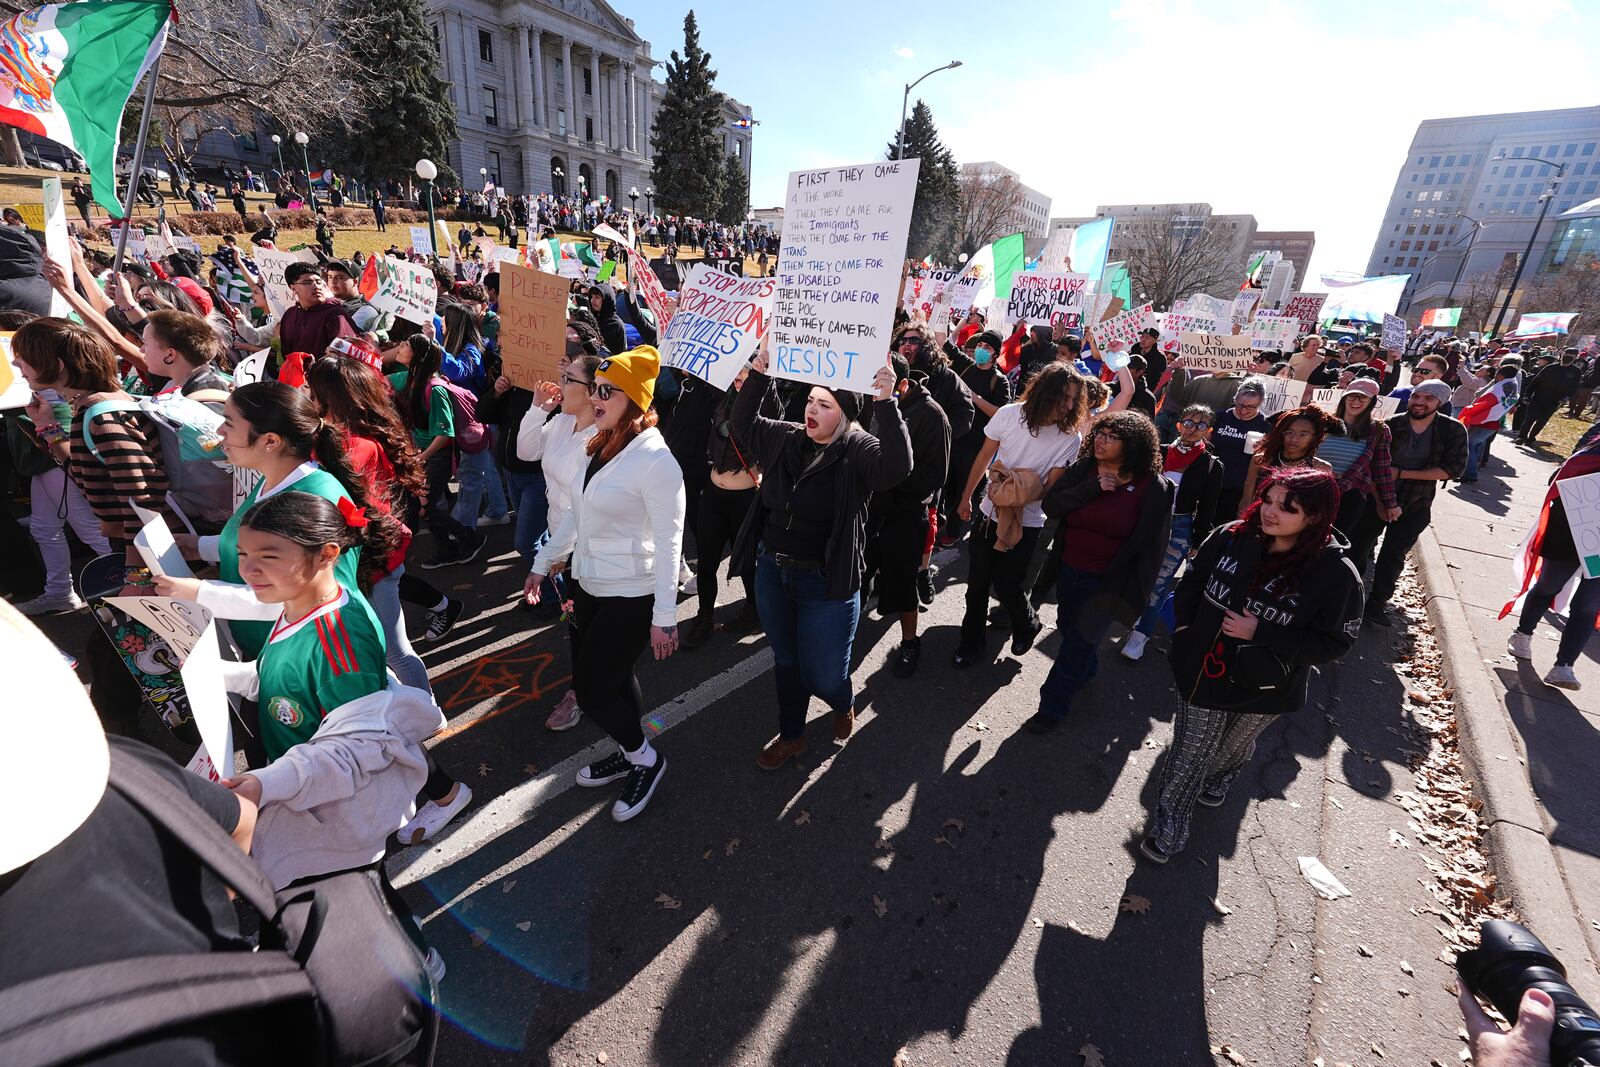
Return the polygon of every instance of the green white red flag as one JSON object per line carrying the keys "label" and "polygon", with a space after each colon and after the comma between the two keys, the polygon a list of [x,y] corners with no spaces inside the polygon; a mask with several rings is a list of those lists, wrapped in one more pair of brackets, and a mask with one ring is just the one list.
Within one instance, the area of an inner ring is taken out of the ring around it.
{"label": "green white red flag", "polygon": [[93,198],[115,218],[124,214],[116,195],[114,172],[123,113],[135,87],[163,50],[172,13],[169,0],[81,0],[71,3],[47,5],[24,11],[0,24],[0,121],[29,131],[77,151],[90,167]]}

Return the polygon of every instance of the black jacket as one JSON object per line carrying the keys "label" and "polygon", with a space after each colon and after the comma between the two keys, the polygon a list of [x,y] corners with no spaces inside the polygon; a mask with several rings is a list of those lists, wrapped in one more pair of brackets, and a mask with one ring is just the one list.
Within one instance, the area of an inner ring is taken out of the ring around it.
{"label": "black jacket", "polygon": [[28,232],[18,227],[0,225],[0,310],[24,310],[43,316],[51,315],[52,291],[50,284],[40,273],[43,260],[40,246]]}
{"label": "black jacket", "polygon": [[[943,487],[948,471],[950,457],[951,433],[947,417],[918,381],[922,374],[913,371],[906,394],[899,399],[898,407],[911,442],[913,469],[899,484],[876,495],[885,511],[897,514],[926,508],[928,500]],[[868,432],[879,433],[878,411],[874,410]]]}
{"label": "black jacket", "polygon": [[911,369],[925,373],[927,377],[926,390],[944,414],[948,422],[952,439],[959,438],[969,430],[974,420],[975,410],[969,389],[948,363],[936,358],[930,358],[924,363]]}
{"label": "black jacket", "polygon": [[[1072,610],[1074,619],[1084,621],[1079,630],[1087,635],[1103,632],[1103,619],[1110,618],[1131,626],[1143,611],[1153,589],[1168,544],[1175,493],[1174,485],[1162,476],[1156,476],[1142,498],[1136,527],[1113,559],[1095,596],[1078,605],[1060,605],[1062,614]],[[1047,517],[1062,518],[1093,501],[1102,491],[1098,478],[1098,465],[1092,455],[1083,456],[1064,471],[1044,497],[1041,505]],[[1066,525],[1063,521],[1056,543],[1060,544]]]}
{"label": "black jacket", "polygon": [[882,434],[876,437],[854,425],[826,449],[829,453],[805,470],[800,459],[805,426],[762,417],[759,412],[770,385],[768,377],[752,370],[733,408],[732,429],[739,440],[748,443],[763,472],[759,501],[741,530],[729,560],[734,573],[748,573],[745,568],[752,565],[766,513],[784,510],[794,484],[801,477],[832,476],[837,486],[833,523],[826,546],[825,567],[829,599],[844,599],[858,593],[865,564],[864,549],[867,508],[872,492],[888,490],[901,482],[912,470],[911,441],[895,400],[875,401],[871,422]]}
{"label": "black jacket", "polygon": [[610,283],[595,283],[593,289],[601,293],[602,297],[601,309],[595,314],[605,345],[611,354],[619,354],[628,350],[624,324],[617,311],[615,292]]}
{"label": "black jacket", "polygon": [[1564,365],[1557,363],[1544,367],[1527,380],[1524,397],[1531,406],[1546,408],[1557,406],[1571,396],[1579,386],[1583,375],[1582,367],[1577,364]]}
{"label": "black jacket", "polygon": [[534,397],[530,391],[515,386],[502,394],[496,394],[491,386],[477,403],[476,414],[480,422],[496,426],[494,451],[500,467],[508,471],[522,473],[542,472],[542,463],[538,461],[523,461],[517,457],[516,441],[522,421],[532,405]]}
{"label": "black jacket", "polygon": [[[1010,379],[997,367],[998,352],[987,368],[981,368],[956,346],[947,341],[944,348],[956,373],[971,395],[979,397],[998,408],[1013,401]],[[974,405],[973,422],[964,435],[952,434],[952,441],[958,444],[965,441],[974,452],[981,448],[984,436],[983,431],[990,417]]]}
{"label": "black jacket", "polygon": [[[1257,714],[1279,714],[1297,711],[1306,701],[1310,667],[1336,660],[1353,648],[1360,630],[1364,596],[1361,579],[1346,556],[1348,545],[1336,531],[1320,555],[1302,573],[1294,593],[1278,593],[1276,580],[1266,589],[1250,591],[1264,549],[1261,539],[1252,536],[1238,537],[1239,522],[1220,527],[1203,543],[1178,587],[1175,599],[1176,631],[1168,661],[1180,696],[1197,706]],[[1257,616],[1256,634],[1247,642],[1220,634],[1226,610]]]}
{"label": "black jacket", "polygon": [[1194,516],[1190,544],[1196,545],[1211,533],[1216,521],[1216,507],[1223,483],[1223,464],[1207,444],[1202,454],[1192,461],[1179,480],[1173,514]]}

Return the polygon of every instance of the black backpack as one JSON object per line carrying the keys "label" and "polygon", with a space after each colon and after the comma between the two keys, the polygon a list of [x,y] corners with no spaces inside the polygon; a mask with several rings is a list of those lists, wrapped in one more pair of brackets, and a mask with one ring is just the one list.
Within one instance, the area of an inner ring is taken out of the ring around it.
{"label": "black backpack", "polygon": [[118,1051],[132,1040],[175,1026],[248,1015],[271,1022],[281,1014],[285,1025],[272,1027],[279,1062],[312,1065],[432,1064],[437,1037],[436,992],[420,954],[389,907],[372,870],[336,873],[275,893],[257,865],[172,782],[112,748],[110,785],[183,845],[262,915],[258,951],[147,956],[94,965],[37,979],[0,992],[0,1062],[10,1067],[47,1067]]}

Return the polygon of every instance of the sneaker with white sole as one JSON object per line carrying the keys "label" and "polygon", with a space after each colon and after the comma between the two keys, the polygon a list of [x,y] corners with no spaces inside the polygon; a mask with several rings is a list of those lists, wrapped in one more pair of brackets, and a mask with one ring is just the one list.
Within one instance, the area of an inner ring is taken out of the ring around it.
{"label": "sneaker with white sole", "polygon": [[665,757],[657,751],[655,763],[649,766],[632,765],[622,795],[615,803],[612,810],[612,818],[618,822],[628,821],[644,810],[652,797],[665,768]]}
{"label": "sneaker with white sole", "polygon": [[1138,661],[1142,656],[1149,638],[1141,632],[1135,630],[1130,632],[1125,640],[1121,649],[1121,655],[1131,661]]}
{"label": "sneaker with white sole", "polygon": [[430,947],[425,958],[425,969],[436,986],[441,983],[446,973],[446,966],[441,956],[436,949]]}
{"label": "sneaker with white sole", "polygon": [[581,718],[581,712],[574,694],[569,693],[553,710],[546,721],[546,728],[558,732],[566,731],[576,726]]}
{"label": "sneaker with white sole", "polygon": [[508,525],[511,521],[510,513],[506,513],[499,516],[485,516],[480,518],[477,523],[477,528],[490,527],[495,527]]}
{"label": "sneaker with white sole", "polygon": [[579,770],[576,776],[576,784],[583,787],[600,787],[628,776],[634,766],[628,761],[622,752],[618,750],[610,755]]}
{"label": "sneaker with white sole", "polygon": [[429,840],[471,802],[473,795],[471,789],[464,783],[457,782],[455,797],[443,805],[429,799],[398,831],[399,840],[406,845],[415,845]]}
{"label": "sneaker with white sole", "polygon": [[447,597],[447,603],[443,610],[436,611],[429,608],[425,614],[426,625],[423,634],[418,637],[417,641],[430,640],[438,640],[447,635],[464,612],[464,602]]}
{"label": "sneaker with white sole", "polygon": [[1533,651],[1532,647],[1533,635],[1523,633],[1515,630],[1508,641],[1508,652],[1514,657],[1530,661],[1533,657]]}
{"label": "sneaker with white sole", "polygon": [[1543,680],[1544,684],[1572,691],[1577,691],[1581,689],[1581,683],[1577,676],[1573,667],[1558,664],[1552,667]]}
{"label": "sneaker with white sole", "polygon": [[66,593],[58,595],[43,595],[14,605],[17,611],[24,615],[33,616],[49,614],[62,614],[74,612],[84,607],[84,602],[75,591],[70,590]]}

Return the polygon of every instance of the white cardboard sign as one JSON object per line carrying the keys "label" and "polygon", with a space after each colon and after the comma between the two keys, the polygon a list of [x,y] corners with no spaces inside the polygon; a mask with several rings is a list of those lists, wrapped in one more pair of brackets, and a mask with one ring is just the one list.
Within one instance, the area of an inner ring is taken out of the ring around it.
{"label": "white cardboard sign", "polygon": [[1192,372],[1199,371],[1226,372],[1243,370],[1250,361],[1250,336],[1244,334],[1236,335],[1215,333],[1183,332],[1180,337],[1181,352],[1185,360],[1185,368]]}
{"label": "white cardboard sign", "polygon": [[[1591,579],[1600,577],[1600,472],[1575,478],[1564,479],[1555,483],[1560,493],[1585,577]],[[1568,625],[1589,625],[1585,620],[1573,619]]]}
{"label": "white cardboard sign", "polygon": [[663,366],[673,366],[725,391],[756,351],[771,319],[776,281],[772,278],[743,278],[715,269],[702,262],[693,265],[679,292],[678,305],[662,338]]}

